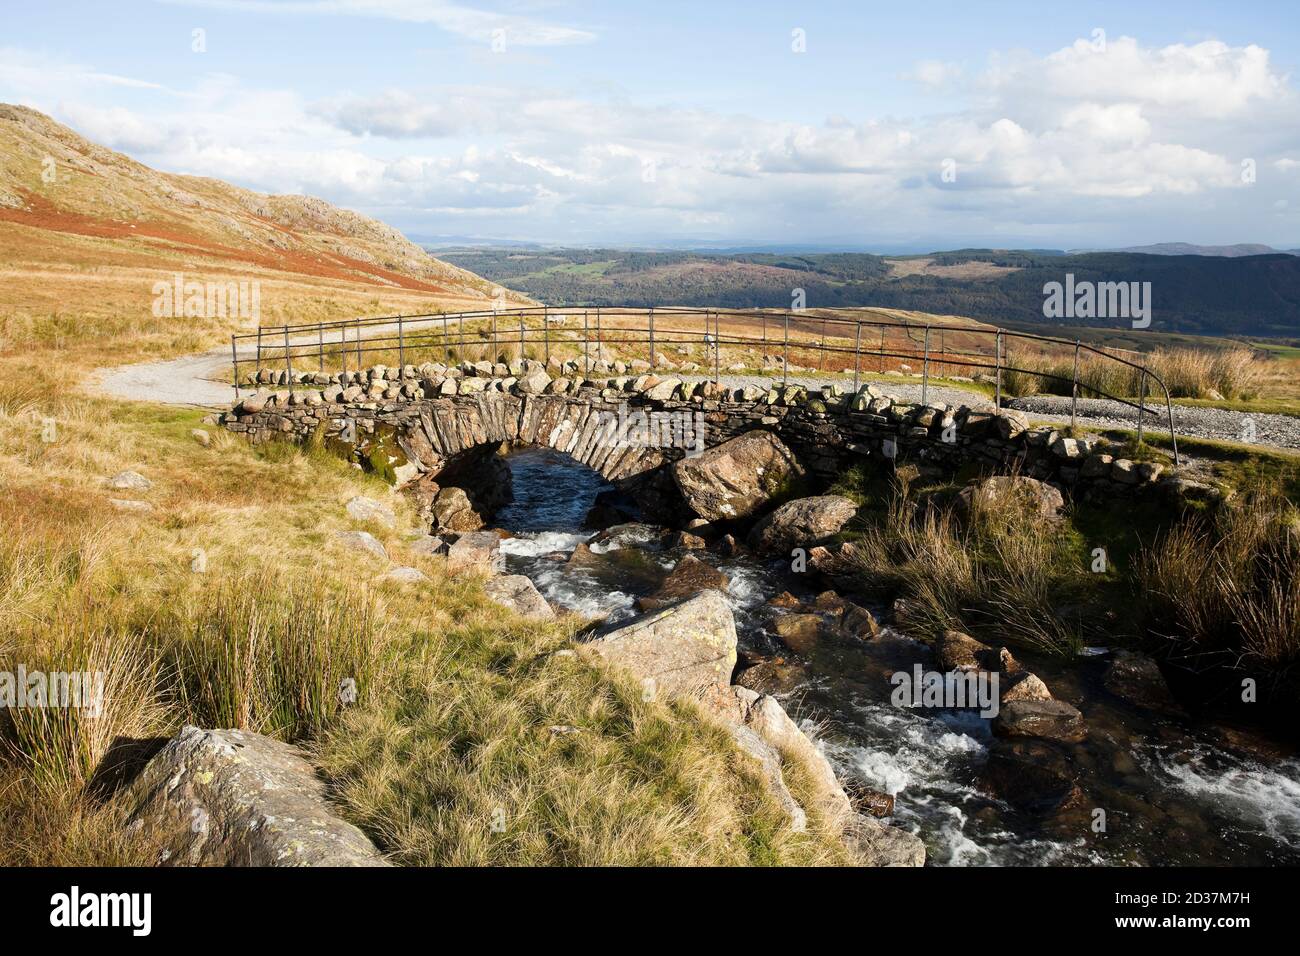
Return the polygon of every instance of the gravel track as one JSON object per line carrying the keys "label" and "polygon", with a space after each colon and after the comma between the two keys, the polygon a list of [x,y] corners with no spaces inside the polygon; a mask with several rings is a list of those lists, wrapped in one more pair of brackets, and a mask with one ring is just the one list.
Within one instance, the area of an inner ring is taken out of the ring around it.
{"label": "gravel track", "polygon": [[[1257,444],[1277,448],[1300,449],[1300,417],[1281,414],[1248,413],[1223,409],[1180,405],[1175,402],[1173,406],[1175,428],[1177,435]],[[1091,427],[1136,429],[1137,410],[1118,402],[1100,399],[1078,399],[1078,422]],[[1034,420],[1062,424],[1070,423],[1070,398],[1057,396],[1035,396],[1005,400],[1004,407],[1026,411]],[[863,375],[861,381],[875,382],[886,393],[907,402],[921,402],[923,388],[920,382],[910,377]],[[953,405],[971,404],[973,399],[992,403],[980,393],[948,385],[930,385],[927,400]],[[852,385],[852,376],[800,373],[789,376],[790,383],[816,388],[829,383],[839,383],[847,389]],[[1144,420],[1146,431],[1152,434],[1168,435],[1166,407],[1149,405]],[[750,384],[766,386],[774,379],[764,375],[724,374],[719,378],[723,384],[734,387]],[[1254,422],[1254,441],[1248,441],[1245,423],[1248,419]],[[682,376],[691,381],[704,380],[707,376]]]}

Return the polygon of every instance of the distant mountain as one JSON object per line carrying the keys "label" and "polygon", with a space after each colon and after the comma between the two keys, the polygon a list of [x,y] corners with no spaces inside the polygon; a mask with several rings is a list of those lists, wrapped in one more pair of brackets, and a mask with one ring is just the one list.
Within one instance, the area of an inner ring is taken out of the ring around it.
{"label": "distant mountain", "polygon": [[1180,256],[1187,255],[1225,257],[1229,258],[1275,254],[1296,254],[1296,250],[1278,250],[1265,244],[1240,244],[1220,246],[1209,246],[1178,242],[1172,242],[1110,250],[1108,251],[1157,255]]}
{"label": "distant mountain", "polygon": [[[1124,252],[1064,254],[1054,251],[964,249],[921,256],[887,257],[858,253],[812,254],[719,254],[588,249],[475,249],[443,250],[443,258],[550,304],[568,306],[641,306],[673,304],[726,307],[789,307],[801,297],[807,308],[878,307],[968,317],[994,323],[1050,323],[1044,316],[1045,285],[1073,276],[1076,283],[1150,282],[1153,330],[1207,335],[1294,336],[1300,333],[1300,257],[1281,253],[1239,257],[1158,255]],[[1071,318],[1058,324],[1100,327],[1132,327],[1124,318]]]}

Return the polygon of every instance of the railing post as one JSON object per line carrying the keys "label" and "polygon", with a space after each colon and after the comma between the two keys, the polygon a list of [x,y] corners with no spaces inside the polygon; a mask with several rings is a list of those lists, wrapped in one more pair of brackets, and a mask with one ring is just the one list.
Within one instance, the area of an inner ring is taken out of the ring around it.
{"label": "railing post", "polygon": [[355,321],[358,372],[364,367],[364,361],[362,352],[360,319]]}
{"label": "railing post", "polygon": [[260,324],[257,331],[257,346],[256,367],[255,371],[260,373],[262,369],[263,354],[262,333],[262,329]]}
{"label": "railing post", "polygon": [[1139,398],[1137,434],[1137,444],[1140,445],[1144,442],[1144,422],[1145,400],[1147,389],[1147,371],[1144,358],[1142,370]]}
{"label": "railing post", "polygon": [[995,337],[995,408],[1001,408],[1002,394],[1002,351],[1003,347],[1002,330],[997,330]]}
{"label": "railing post", "polygon": [[1172,410],[1172,405],[1168,389],[1162,382],[1162,387],[1165,392],[1168,421],[1174,459],[1175,468],[1180,467],[1180,459],[1175,430],[1174,429],[1174,420]]}
{"label": "railing post", "polygon": [[342,371],[345,377],[344,383],[346,386],[347,364],[348,353],[346,339],[346,324],[340,327],[340,352],[342,367]]}
{"label": "railing post", "polygon": [[544,361],[549,370],[550,362],[549,335],[549,307],[544,306],[543,315],[544,351]]}
{"label": "railing post", "polygon": [[325,368],[324,361],[323,323],[318,321],[318,349],[319,371],[323,373]]}
{"label": "railing post", "polygon": [[397,320],[398,326],[399,350],[399,375],[405,366],[404,353],[404,330],[403,317],[399,315]]}
{"label": "railing post", "polygon": [[855,327],[854,356],[854,391],[856,395],[859,388],[860,366],[861,322],[856,322]]}
{"label": "railing post", "polygon": [[925,330],[924,345],[923,370],[922,405],[928,405],[928,390],[930,359],[930,342],[931,330],[928,323]]}
{"label": "railing post", "polygon": [[584,320],[584,329],[583,344],[582,348],[584,360],[584,377],[590,377],[590,356],[589,352],[590,342],[589,319],[588,311],[584,310],[583,316]]}
{"label": "railing post", "polygon": [[520,314],[520,355],[519,359],[521,363],[525,357],[525,344],[526,340],[525,335],[525,318],[522,312]]}
{"label": "railing post", "polygon": [[650,307],[648,314],[649,342],[649,359],[652,370],[655,366],[655,347],[654,324],[654,307]]}
{"label": "railing post", "polygon": [[1071,408],[1071,427],[1072,431],[1076,427],[1077,419],[1077,408],[1079,367],[1080,355],[1080,341],[1076,339],[1074,355],[1072,385]]}
{"label": "railing post", "polygon": [[598,306],[596,317],[596,333],[597,355],[596,360],[599,362],[604,360],[603,355],[602,326],[602,310]]}
{"label": "railing post", "polygon": [[714,309],[714,369],[715,373],[714,380],[715,385],[720,385],[720,312]]}
{"label": "railing post", "polygon": [[239,381],[239,367],[236,343],[236,336],[232,332],[231,339],[232,362],[233,372],[233,381],[236,400],[238,400],[240,388]]}
{"label": "railing post", "polygon": [[286,382],[291,392],[293,387],[293,377],[291,364],[288,325],[284,326],[284,342],[285,354],[286,376]]}
{"label": "railing post", "polygon": [[496,311],[494,308],[491,314],[491,353],[489,357],[491,362],[495,365],[498,355]]}
{"label": "railing post", "polygon": [[783,387],[788,387],[788,374],[789,330],[789,313],[787,312],[784,317],[784,332],[783,355]]}

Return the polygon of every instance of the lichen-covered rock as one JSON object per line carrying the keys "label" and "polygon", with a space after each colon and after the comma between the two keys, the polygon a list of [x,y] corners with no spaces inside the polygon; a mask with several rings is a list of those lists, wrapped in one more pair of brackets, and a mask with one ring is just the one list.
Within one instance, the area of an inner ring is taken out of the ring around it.
{"label": "lichen-covered rock", "polygon": [[393,528],[396,524],[396,517],[391,509],[377,500],[362,496],[357,496],[348,501],[345,507],[347,512],[354,520],[374,522],[386,528]]}
{"label": "lichen-covered rock", "polygon": [[1017,679],[1004,676],[1001,695],[1001,701],[1004,705],[1013,701],[1022,700],[1051,700],[1052,696],[1046,684],[1034,674],[1029,672],[1022,672],[1021,676]]}
{"label": "lichen-covered rock", "polygon": [[993,476],[973,481],[961,490],[957,499],[958,510],[968,515],[974,507],[987,507],[1001,501],[1008,501],[1018,504],[1032,514],[1051,519],[1059,517],[1065,506],[1064,497],[1058,489],[1040,480],[1025,476]]}
{"label": "lichen-covered rock", "polygon": [[749,547],[764,553],[787,554],[795,547],[810,548],[838,533],[857,513],[857,505],[850,499],[836,494],[797,499],[783,504],[757,524],[752,530],[748,539]]}
{"label": "lichen-covered rock", "polygon": [[334,539],[347,548],[365,553],[381,560],[387,561],[388,555],[384,545],[368,532],[362,531],[337,532]]}
{"label": "lichen-covered rock", "polygon": [[699,454],[681,459],[672,466],[672,475],[687,505],[699,516],[712,521],[745,517],[758,511],[786,481],[803,473],[792,452],[771,432],[756,429]]}
{"label": "lichen-covered rock", "polygon": [[691,597],[675,602],[603,631],[588,645],[608,661],[630,672],[643,681],[652,681],[656,693],[705,699],[727,691],[736,661],[737,636],[732,611],[719,590],[705,590]]}
{"label": "lichen-covered rock", "polygon": [[477,531],[484,526],[484,519],[475,508],[466,491],[459,487],[442,487],[429,505],[433,528],[438,531],[465,532]]}
{"label": "lichen-covered rock", "polygon": [[417,568],[405,566],[399,566],[391,569],[377,577],[376,581],[400,585],[426,583],[430,578]]}
{"label": "lichen-covered rock", "polygon": [[137,471],[125,470],[105,480],[105,487],[111,490],[140,492],[149,491],[152,487],[152,482]]}
{"label": "lichen-covered rock", "polygon": [[919,867],[924,865],[926,854],[925,845],[918,836],[900,828],[886,825],[879,821],[857,813],[844,830],[844,841],[851,854],[860,865],[878,867]]}
{"label": "lichen-covered rock", "polygon": [[389,865],[362,832],[336,815],[325,799],[325,787],[303,755],[293,746],[260,735],[236,730],[204,730],[188,725],[148,763],[130,789],[135,808],[131,824],[160,837],[165,848],[162,863],[173,865],[254,866],[384,866]]}
{"label": "lichen-covered rock", "polygon": [[469,570],[482,573],[494,573],[500,569],[500,537],[492,532],[471,532],[459,536],[456,541],[449,546],[447,553],[447,563],[449,570]]}
{"label": "lichen-covered rock", "polygon": [[537,620],[550,620],[555,618],[554,610],[538,590],[530,578],[524,575],[504,575],[490,579],[484,584],[484,591],[492,601],[526,618]]}

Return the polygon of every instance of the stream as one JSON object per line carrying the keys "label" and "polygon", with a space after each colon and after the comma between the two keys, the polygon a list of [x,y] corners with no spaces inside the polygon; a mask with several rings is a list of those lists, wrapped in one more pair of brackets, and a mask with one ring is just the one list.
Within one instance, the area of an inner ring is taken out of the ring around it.
{"label": "stream", "polygon": [[[933,668],[927,647],[886,626],[875,640],[821,637],[802,658],[789,653],[774,634],[769,599],[787,590],[811,600],[782,564],[750,555],[724,559],[711,552],[692,551],[731,578],[727,596],[735,612],[742,660],[781,657],[790,663],[777,695],[791,715],[812,730],[842,777],[895,796],[893,823],[917,833],[928,846],[928,865],[1300,865],[1300,762],[1293,753],[1241,731],[1153,715],[1108,694],[1102,686],[1105,657],[1065,663],[1016,651],[1017,658],[1047,683],[1054,696],[1081,709],[1090,732],[1083,743],[1068,745],[1085,791],[1082,804],[1045,814],[1016,808],[988,795],[978,786],[994,740],[989,722],[972,711],[912,710],[892,704],[889,675],[920,662]],[[615,620],[635,615],[637,598],[651,593],[686,552],[665,547],[647,526],[619,526],[617,536],[602,542],[582,524],[598,493],[611,488],[598,474],[549,449],[517,449],[506,459],[513,475],[514,501],[496,515],[495,524],[516,536],[501,543],[509,572],[528,575],[553,606],[587,616],[607,615]]]}

